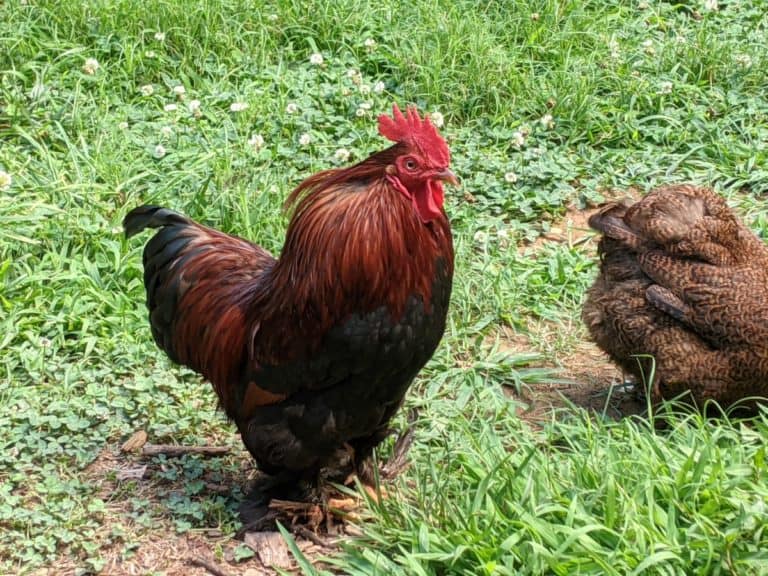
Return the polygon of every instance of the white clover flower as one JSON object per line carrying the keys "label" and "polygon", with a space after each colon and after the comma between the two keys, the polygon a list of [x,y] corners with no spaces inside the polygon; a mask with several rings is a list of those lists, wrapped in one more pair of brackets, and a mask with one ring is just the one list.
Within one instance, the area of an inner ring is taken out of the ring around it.
{"label": "white clover flower", "polygon": [[247,143],[250,146],[256,150],[258,150],[262,148],[265,142],[263,137],[259,134],[253,134]]}
{"label": "white clover flower", "polygon": [[149,51],[145,51],[144,56],[151,59],[156,58],[157,55],[155,51],[151,50],[147,50]]}
{"label": "white clover flower", "polygon": [[485,244],[488,240],[488,234],[483,231],[479,230],[474,234],[473,238],[476,243]]}
{"label": "white clover flower", "polygon": [[532,21],[537,21],[540,19],[540,15],[538,12],[534,12],[530,14],[530,17]]}
{"label": "white clover flower", "polygon": [[364,101],[359,104],[359,108],[361,108],[365,110],[369,110],[372,108],[373,104],[371,101]]}
{"label": "white clover flower", "polygon": [[0,170],[0,190],[5,190],[9,189],[12,184],[13,180],[12,175],[7,172],[3,170]]}
{"label": "white clover flower", "polygon": [[46,337],[41,337],[39,341],[39,343],[40,347],[46,349],[51,348],[52,344],[51,340]]}
{"label": "white clover flower", "polygon": [[749,68],[752,64],[752,60],[749,54],[738,54],[734,56],[734,61],[739,65],[745,68]]}
{"label": "white clover flower", "polygon": [[320,53],[312,53],[309,60],[311,65],[322,65],[324,61],[323,55]]}
{"label": "white clover flower", "polygon": [[637,7],[638,7],[639,10],[645,10],[649,9],[650,6],[648,2],[643,0],[644,1],[639,2]]}
{"label": "white clover flower", "polygon": [[653,45],[653,40],[649,39],[645,39],[642,43],[643,48],[646,53],[650,55],[656,54],[655,53],[655,49]]}
{"label": "white clover flower", "polygon": [[362,117],[366,115],[367,111],[363,108],[360,107],[356,109],[356,116],[358,117]]}
{"label": "white clover flower", "polygon": [[348,88],[344,87],[341,90],[341,95],[345,97],[348,97],[351,93],[351,92]]}
{"label": "white clover flower", "polygon": [[677,34],[674,39],[675,43],[682,45],[687,43],[687,40],[685,36],[681,34]]}
{"label": "white clover flower", "polygon": [[295,114],[298,112],[298,108],[297,104],[296,104],[292,102],[288,103],[284,111],[288,114]]}
{"label": "white clover flower", "polygon": [[512,141],[513,145],[517,148],[521,148],[525,145],[526,139],[526,135],[521,131],[515,131],[512,136]]}
{"label": "white clover flower", "polygon": [[125,130],[129,128],[129,126],[128,122],[124,121],[123,121],[118,124],[118,128],[122,130]]}
{"label": "white clover flower", "polygon": [[267,19],[273,22],[278,20],[279,18],[280,17],[276,14],[270,14]]}
{"label": "white clover flower", "polygon": [[164,42],[166,38],[166,34],[163,32],[159,31],[154,34],[154,39],[159,42]]}
{"label": "white clover flower", "polygon": [[98,61],[94,58],[87,58],[84,63],[82,68],[85,73],[91,75],[95,74],[97,70],[98,70],[100,66]]}
{"label": "white clover flower", "polygon": [[384,92],[385,88],[385,85],[383,81],[378,81],[374,84],[372,89],[374,93],[380,93]]}
{"label": "white clover flower", "polygon": [[173,129],[169,126],[163,126],[160,130],[161,137],[162,136],[166,138],[170,137],[173,133]]}
{"label": "white clover flower", "polygon": [[140,87],[140,91],[143,96],[151,96],[154,92],[154,88],[152,84],[148,84]]}
{"label": "white clover flower", "polygon": [[169,104],[164,105],[164,111],[167,112],[173,112],[177,110],[178,106],[177,105],[173,103],[169,103]]}
{"label": "white clover flower", "polygon": [[663,81],[659,84],[659,88],[657,94],[663,95],[664,94],[668,94],[672,93],[673,89],[673,83],[670,81]]}
{"label": "white clover flower", "polygon": [[346,75],[355,85],[360,85],[362,82],[362,74],[358,70],[354,69],[348,69]]}
{"label": "white clover flower", "polygon": [[201,104],[200,100],[194,99],[188,103],[188,108],[189,112],[193,114],[195,117],[199,117],[201,114]]}
{"label": "white clover flower", "polygon": [[154,157],[158,159],[159,159],[163,158],[166,154],[167,152],[164,146],[163,146],[159,144],[155,147],[154,152]]}
{"label": "white clover flower", "polygon": [[438,111],[435,111],[428,114],[431,122],[435,127],[439,128],[444,125],[444,118],[443,114]]}
{"label": "white clover flower", "polygon": [[719,7],[718,0],[704,0],[704,7],[706,10],[713,11],[718,11]]}
{"label": "white clover flower", "polygon": [[377,43],[375,39],[371,38],[366,38],[366,39],[363,44],[366,48],[371,49],[375,48],[375,47]]}
{"label": "white clover flower", "polygon": [[299,139],[299,143],[302,147],[306,147],[307,146],[311,143],[312,139],[310,134],[308,133],[302,133]]}
{"label": "white clover flower", "polygon": [[230,105],[229,109],[231,112],[236,113],[242,112],[248,108],[248,104],[244,102],[234,102]]}
{"label": "white clover flower", "polygon": [[178,98],[183,100],[186,93],[186,88],[182,85],[178,85],[173,87],[172,91]]}
{"label": "white clover flower", "polygon": [[335,160],[342,162],[343,162],[347,161],[350,155],[350,153],[347,149],[343,148],[340,148],[335,151],[334,156]]}
{"label": "white clover flower", "polygon": [[371,89],[370,85],[364,84],[360,84],[359,89],[359,90],[362,95],[366,95],[370,94],[371,90]]}
{"label": "white clover flower", "polygon": [[496,234],[497,240],[500,247],[505,248],[510,245],[510,235],[507,229],[503,228],[499,228],[501,229],[497,229]]}
{"label": "white clover flower", "polygon": [[552,114],[546,114],[541,117],[539,121],[542,127],[547,130],[550,130],[554,128],[555,124]]}
{"label": "white clover flower", "polygon": [[112,227],[111,230],[110,230],[113,235],[118,235],[122,234],[124,229],[123,228],[119,226],[114,226],[116,227]]}
{"label": "white clover flower", "polygon": [[518,176],[514,171],[510,171],[506,173],[505,172],[504,178],[506,182],[511,183],[516,183],[518,180]]}
{"label": "white clover flower", "polygon": [[618,59],[620,56],[620,49],[618,41],[612,38],[608,43],[608,47],[610,51],[610,57],[613,59]]}

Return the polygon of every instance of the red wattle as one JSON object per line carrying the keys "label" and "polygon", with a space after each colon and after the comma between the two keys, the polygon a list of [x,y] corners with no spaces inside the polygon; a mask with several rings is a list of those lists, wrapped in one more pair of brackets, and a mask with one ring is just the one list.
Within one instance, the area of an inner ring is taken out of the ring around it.
{"label": "red wattle", "polygon": [[442,213],[441,208],[443,204],[444,196],[443,188],[440,182],[429,181],[425,187],[413,194],[413,202],[422,221],[426,223],[440,217]]}

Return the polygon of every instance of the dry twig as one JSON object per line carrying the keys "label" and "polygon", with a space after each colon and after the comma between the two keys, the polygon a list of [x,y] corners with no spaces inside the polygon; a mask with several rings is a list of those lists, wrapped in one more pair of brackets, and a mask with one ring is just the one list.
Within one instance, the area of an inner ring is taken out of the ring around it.
{"label": "dry twig", "polygon": [[193,558],[188,558],[187,563],[193,566],[200,567],[204,569],[215,576],[229,576],[227,572],[226,572],[214,563],[199,557]]}
{"label": "dry twig", "polygon": [[315,544],[319,546],[327,548],[332,546],[334,543],[327,541],[311,530],[301,525],[297,525],[293,527],[294,533]]}
{"label": "dry twig", "polygon": [[168,455],[166,456],[181,456],[187,454],[200,454],[206,456],[218,456],[226,454],[230,451],[230,447],[226,446],[187,446],[179,445],[145,444],[141,450],[142,456]]}

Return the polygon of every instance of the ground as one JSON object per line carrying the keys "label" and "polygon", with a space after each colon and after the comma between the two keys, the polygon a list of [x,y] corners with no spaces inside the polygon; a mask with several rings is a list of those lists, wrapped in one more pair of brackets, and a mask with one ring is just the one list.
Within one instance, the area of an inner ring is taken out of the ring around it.
{"label": "ground", "polygon": [[[0,11],[0,574],[203,574],[205,569],[186,565],[188,558],[213,559],[229,573],[265,572],[262,561],[239,539],[238,505],[255,470],[232,426],[220,413],[211,385],[169,361],[154,343],[147,323],[141,257],[145,236],[125,240],[120,223],[129,210],[143,203],[165,205],[218,229],[251,239],[278,255],[289,215],[280,208],[291,190],[310,174],[361,160],[386,145],[375,129],[377,115],[411,104],[428,114],[446,137],[462,187],[445,194],[457,255],[448,327],[438,350],[416,379],[392,425],[400,430],[416,414],[409,469],[387,484],[388,499],[364,499],[355,533],[328,550],[298,540],[291,559],[303,575],[494,576],[549,574],[768,574],[768,413],[749,421],[707,420],[695,414],[666,415],[663,433],[633,394],[609,387],[623,378],[588,342],[578,316],[585,292],[596,274],[594,241],[584,225],[587,211],[606,198],[641,193],[661,184],[691,182],[713,186],[762,237],[768,236],[768,89],[766,6],[764,0],[521,0],[483,3],[472,0],[274,0],[172,0],[139,4],[122,0],[3,0]],[[120,449],[140,429],[152,444],[227,447],[225,455],[140,456]],[[378,450],[383,459],[393,450],[390,439]]]}

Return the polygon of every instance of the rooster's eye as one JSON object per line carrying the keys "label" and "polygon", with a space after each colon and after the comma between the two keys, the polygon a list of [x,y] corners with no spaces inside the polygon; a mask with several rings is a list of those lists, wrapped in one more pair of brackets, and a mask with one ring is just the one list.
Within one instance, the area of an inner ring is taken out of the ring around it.
{"label": "rooster's eye", "polygon": [[413,159],[410,158],[405,161],[405,166],[407,170],[412,171],[416,169],[417,167],[417,162]]}

